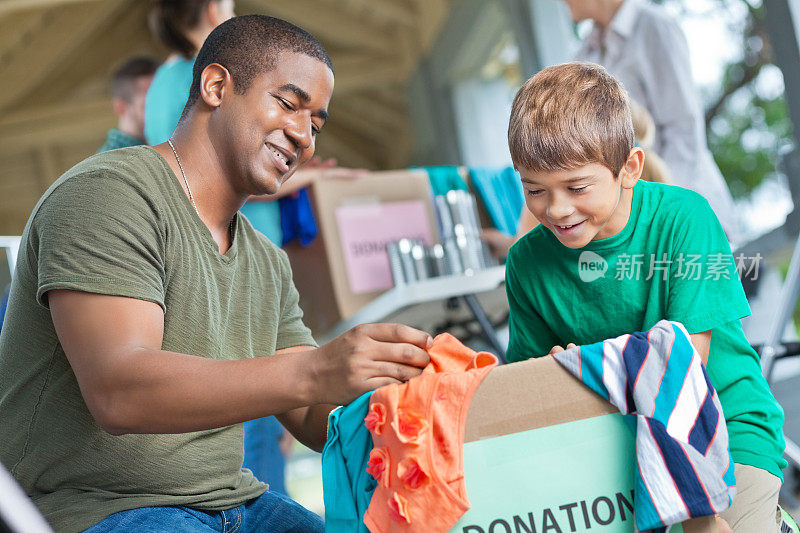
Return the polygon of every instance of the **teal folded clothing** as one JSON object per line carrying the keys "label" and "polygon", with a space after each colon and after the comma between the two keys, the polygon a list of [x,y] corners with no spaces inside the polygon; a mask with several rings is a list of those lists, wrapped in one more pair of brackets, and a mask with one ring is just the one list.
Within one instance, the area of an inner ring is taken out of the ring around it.
{"label": "teal folded clothing", "polygon": [[468,187],[458,170],[457,166],[434,166],[430,167],[414,167],[421,168],[427,172],[430,180],[432,190],[434,195],[444,195],[451,190],[461,190],[468,191]]}
{"label": "teal folded clothing", "polygon": [[498,168],[490,168],[477,167],[469,169],[471,184],[480,197],[494,226],[499,230],[509,235],[516,235],[519,217],[524,204],[524,194],[521,184],[519,175],[512,167]]}
{"label": "teal folded clothing", "polygon": [[363,423],[369,408],[369,400],[373,392],[371,391],[361,396],[349,405],[336,409],[328,417],[328,437],[322,453],[322,475],[325,512],[325,533],[370,533],[363,521],[363,517],[368,507],[377,484],[375,480],[366,470],[373,444],[371,435]]}

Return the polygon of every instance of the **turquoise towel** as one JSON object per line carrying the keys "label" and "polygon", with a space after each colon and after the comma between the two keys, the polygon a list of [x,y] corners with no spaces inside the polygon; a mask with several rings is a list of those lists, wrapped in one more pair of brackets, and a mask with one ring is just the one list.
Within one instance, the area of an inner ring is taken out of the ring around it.
{"label": "turquoise towel", "polygon": [[524,194],[519,175],[512,167],[500,168],[479,168],[469,168],[472,185],[480,196],[492,222],[498,230],[512,236],[516,234],[519,220],[519,216],[524,205]]}
{"label": "turquoise towel", "polygon": [[457,166],[434,166],[432,167],[414,167],[424,169],[428,174],[432,190],[434,195],[444,195],[451,190],[461,190],[468,191],[468,186],[460,174]]}

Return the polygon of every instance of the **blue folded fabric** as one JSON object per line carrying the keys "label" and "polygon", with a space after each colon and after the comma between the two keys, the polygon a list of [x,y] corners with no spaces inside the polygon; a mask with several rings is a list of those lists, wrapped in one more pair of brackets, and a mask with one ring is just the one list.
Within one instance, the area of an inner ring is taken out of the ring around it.
{"label": "blue folded fabric", "polygon": [[487,211],[492,222],[498,230],[512,236],[516,234],[520,214],[524,204],[524,194],[519,175],[512,167],[500,168],[488,168],[476,167],[469,170],[472,185],[480,197]]}
{"label": "blue folded fabric", "polygon": [[318,233],[318,229],[315,220],[309,197],[306,189],[302,189],[295,195],[279,199],[280,213],[280,224],[283,236],[282,245],[286,245],[297,238],[304,247],[310,245]]}
{"label": "blue folded fabric", "polygon": [[349,405],[336,409],[328,417],[328,437],[322,453],[322,473],[325,513],[325,533],[370,533],[362,520],[369,505],[377,483],[366,470],[373,444],[371,435],[363,423],[369,409],[369,402],[372,392],[367,392]]}
{"label": "blue folded fabric", "polygon": [[414,167],[423,169],[427,172],[434,196],[440,195],[444,195],[451,190],[460,190],[469,191],[468,187],[458,170],[457,166],[433,166],[431,167]]}

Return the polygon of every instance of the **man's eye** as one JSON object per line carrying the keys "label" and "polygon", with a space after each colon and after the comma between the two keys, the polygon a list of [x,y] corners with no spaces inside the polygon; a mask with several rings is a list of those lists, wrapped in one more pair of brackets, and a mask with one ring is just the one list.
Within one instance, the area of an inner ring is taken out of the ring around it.
{"label": "man's eye", "polygon": [[290,111],[294,111],[294,107],[286,100],[284,98],[278,97],[276,95],[276,99],[280,102],[281,106]]}

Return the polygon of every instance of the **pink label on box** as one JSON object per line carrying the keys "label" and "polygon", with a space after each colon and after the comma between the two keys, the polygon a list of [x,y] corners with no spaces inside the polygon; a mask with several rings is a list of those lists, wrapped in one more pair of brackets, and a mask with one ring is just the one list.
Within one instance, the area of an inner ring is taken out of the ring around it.
{"label": "pink label on box", "polygon": [[335,211],[351,290],[357,294],[392,288],[393,284],[391,270],[385,249],[387,244],[404,238],[419,239],[427,246],[433,245],[428,212],[422,200],[399,202],[341,206]]}

